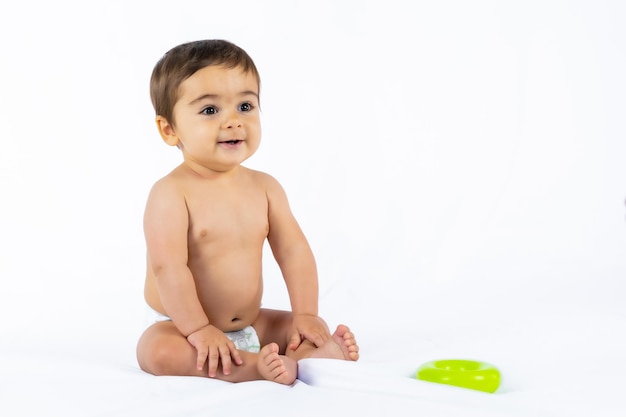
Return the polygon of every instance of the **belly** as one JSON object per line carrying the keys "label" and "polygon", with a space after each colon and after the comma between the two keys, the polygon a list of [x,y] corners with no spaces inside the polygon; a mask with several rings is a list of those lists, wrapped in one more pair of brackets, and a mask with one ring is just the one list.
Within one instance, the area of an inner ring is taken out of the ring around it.
{"label": "belly", "polygon": [[256,261],[234,260],[222,259],[222,262],[214,262],[202,265],[190,265],[194,278],[199,299],[209,319],[209,322],[223,331],[232,331],[239,330],[253,323],[259,313],[263,290],[261,264],[260,260]]}

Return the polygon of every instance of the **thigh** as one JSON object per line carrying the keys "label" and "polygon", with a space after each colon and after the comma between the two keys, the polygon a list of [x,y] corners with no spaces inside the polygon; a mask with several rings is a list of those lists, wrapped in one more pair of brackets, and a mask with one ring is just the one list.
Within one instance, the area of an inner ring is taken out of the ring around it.
{"label": "thigh", "polygon": [[262,347],[270,343],[274,342],[278,344],[280,349],[280,354],[284,354],[285,352],[289,337],[289,332],[291,328],[293,317],[292,313],[288,311],[268,309],[262,308],[258,317],[253,324],[259,338],[260,343]]}
{"label": "thigh", "polygon": [[196,369],[195,364],[197,355],[194,348],[178,330],[171,321],[164,321],[155,323],[144,332],[139,341],[137,347],[137,357],[140,367],[145,371],[157,375],[200,375],[201,373]]}

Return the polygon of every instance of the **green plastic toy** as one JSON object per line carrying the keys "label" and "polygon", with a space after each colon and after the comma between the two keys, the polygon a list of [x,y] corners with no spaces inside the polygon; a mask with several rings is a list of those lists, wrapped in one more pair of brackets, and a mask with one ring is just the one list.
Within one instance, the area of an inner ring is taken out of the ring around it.
{"label": "green plastic toy", "polygon": [[459,387],[493,393],[499,388],[501,376],[499,370],[494,366],[488,363],[471,360],[453,359],[439,360],[428,362],[420,366],[416,375],[416,379],[432,382],[451,385]]}

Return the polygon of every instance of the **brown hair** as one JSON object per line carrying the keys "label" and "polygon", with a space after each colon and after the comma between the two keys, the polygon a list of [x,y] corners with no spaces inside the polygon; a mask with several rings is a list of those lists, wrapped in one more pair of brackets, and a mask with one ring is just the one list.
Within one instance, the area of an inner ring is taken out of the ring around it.
{"label": "brown hair", "polygon": [[257,69],[252,59],[243,49],[232,43],[224,40],[200,40],[178,45],[170,50],[158,61],[153,70],[150,82],[150,95],[155,112],[173,124],[173,109],[178,97],[178,92],[180,84],[199,70],[211,65],[220,65],[230,68],[241,67],[243,71],[252,73],[255,77],[260,88],[260,77]]}

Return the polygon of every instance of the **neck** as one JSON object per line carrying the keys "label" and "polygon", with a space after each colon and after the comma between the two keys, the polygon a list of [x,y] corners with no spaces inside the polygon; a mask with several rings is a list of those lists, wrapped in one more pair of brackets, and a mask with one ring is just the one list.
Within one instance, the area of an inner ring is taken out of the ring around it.
{"label": "neck", "polygon": [[181,165],[182,168],[188,171],[194,175],[204,179],[209,179],[213,180],[220,179],[231,179],[236,177],[239,173],[242,167],[239,165],[225,169],[215,168],[211,168],[197,164],[187,160],[185,160]]}

